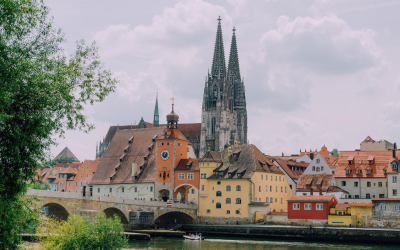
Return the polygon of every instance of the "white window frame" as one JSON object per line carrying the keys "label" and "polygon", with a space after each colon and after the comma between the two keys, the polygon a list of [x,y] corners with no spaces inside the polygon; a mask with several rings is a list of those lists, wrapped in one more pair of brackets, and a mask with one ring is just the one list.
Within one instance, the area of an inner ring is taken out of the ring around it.
{"label": "white window frame", "polygon": [[316,206],[316,210],[323,210],[323,203],[317,203]]}
{"label": "white window frame", "polygon": [[386,205],[385,204],[381,204],[380,206],[379,204],[379,211],[386,211]]}
{"label": "white window frame", "polygon": [[305,203],[304,206],[304,210],[311,210],[312,206],[312,204],[310,203]]}
{"label": "white window frame", "polygon": [[189,180],[193,180],[194,178],[194,174],[192,173],[188,173],[187,176],[188,181]]}
{"label": "white window frame", "polygon": [[397,183],[397,176],[392,176],[392,183]]}
{"label": "white window frame", "polygon": [[185,179],[185,174],[183,173],[179,173],[178,175],[178,179],[182,180]]}
{"label": "white window frame", "polygon": [[300,203],[293,203],[293,210],[300,210]]}

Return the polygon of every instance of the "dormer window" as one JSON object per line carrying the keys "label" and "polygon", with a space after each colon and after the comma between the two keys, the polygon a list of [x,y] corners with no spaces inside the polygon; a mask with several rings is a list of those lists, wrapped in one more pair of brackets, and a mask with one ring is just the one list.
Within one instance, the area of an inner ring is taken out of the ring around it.
{"label": "dormer window", "polygon": [[352,160],[349,160],[348,163],[348,165],[352,165]]}
{"label": "dormer window", "polygon": [[359,175],[361,171],[358,169],[356,171],[356,175]]}
{"label": "dormer window", "polygon": [[398,169],[397,162],[392,162],[392,169]]}
{"label": "dormer window", "polygon": [[239,172],[237,175],[238,178],[241,178],[242,176],[241,172],[240,174]]}
{"label": "dormer window", "polygon": [[346,171],[346,175],[349,175],[350,174],[350,170],[348,168]]}
{"label": "dormer window", "polygon": [[369,160],[368,163],[370,165],[372,165],[372,160]]}
{"label": "dormer window", "polygon": [[362,164],[362,160],[359,160],[359,164]]}
{"label": "dormer window", "polygon": [[129,145],[130,144],[133,142],[134,136],[132,136],[128,141]]}
{"label": "dormer window", "polygon": [[231,178],[232,178],[232,173],[228,173],[228,177]]}
{"label": "dormer window", "polygon": [[366,175],[370,175],[371,171],[372,170],[367,169],[366,171]]}

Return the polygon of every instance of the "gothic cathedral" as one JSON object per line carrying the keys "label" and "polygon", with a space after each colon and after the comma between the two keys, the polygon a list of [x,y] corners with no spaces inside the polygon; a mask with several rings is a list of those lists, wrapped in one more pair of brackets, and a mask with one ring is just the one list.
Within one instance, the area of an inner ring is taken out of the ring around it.
{"label": "gothic cathedral", "polygon": [[240,74],[238,54],[235,31],[234,27],[229,58],[228,71],[226,68],[223,39],[221,25],[221,20],[219,17],[211,72],[206,77],[203,97],[200,144],[200,159],[208,150],[215,151],[222,151],[224,147],[238,143],[240,144],[247,143],[247,114],[244,82],[241,78]]}

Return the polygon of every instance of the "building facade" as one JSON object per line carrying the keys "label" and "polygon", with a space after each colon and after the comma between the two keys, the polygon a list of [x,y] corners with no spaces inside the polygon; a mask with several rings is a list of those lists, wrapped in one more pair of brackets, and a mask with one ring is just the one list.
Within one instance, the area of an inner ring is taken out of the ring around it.
{"label": "building facade", "polygon": [[226,145],[232,145],[236,142],[242,144],[247,143],[247,115],[245,91],[243,78],[241,80],[235,30],[234,27],[233,32],[228,69],[226,68],[224,47],[221,24],[221,20],[219,17],[211,72],[207,73],[205,84],[203,97],[201,126],[200,149],[200,159],[208,150],[215,151],[222,151]]}
{"label": "building facade", "polygon": [[385,140],[381,140],[377,141],[373,140],[369,135],[364,141],[360,143],[360,150],[363,151],[386,151],[390,149],[394,149],[394,144]]}
{"label": "building facade", "polygon": [[328,216],[330,213],[330,205],[338,203],[337,199],[333,195],[323,196],[305,196],[299,195],[301,196],[293,196],[288,199],[288,219],[297,220],[328,220]]}

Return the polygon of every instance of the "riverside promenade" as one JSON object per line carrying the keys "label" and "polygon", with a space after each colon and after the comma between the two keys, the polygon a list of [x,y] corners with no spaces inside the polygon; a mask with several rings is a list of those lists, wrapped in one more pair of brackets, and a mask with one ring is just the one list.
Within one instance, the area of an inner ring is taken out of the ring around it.
{"label": "riverside promenade", "polygon": [[204,235],[213,236],[246,237],[250,237],[268,239],[284,239],[300,241],[338,242],[372,244],[400,244],[400,229],[378,228],[359,228],[337,227],[314,227],[296,226],[274,225],[260,225],[250,224],[248,225],[182,225],[181,230],[188,232],[200,232]]}

